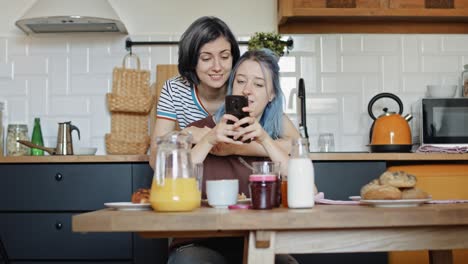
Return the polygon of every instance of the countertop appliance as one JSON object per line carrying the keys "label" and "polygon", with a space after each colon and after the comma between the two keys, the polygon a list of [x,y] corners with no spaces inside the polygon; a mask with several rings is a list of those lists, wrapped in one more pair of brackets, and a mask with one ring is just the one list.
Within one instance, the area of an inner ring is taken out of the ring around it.
{"label": "countertop appliance", "polygon": [[[412,115],[408,114],[402,117],[403,109],[403,104],[399,97],[390,93],[381,93],[374,96],[370,101],[368,105],[368,112],[370,116],[374,121],[370,129],[370,148],[371,152],[410,152],[412,147],[411,130],[408,122],[412,119]],[[389,111],[388,106],[383,106],[382,110],[378,107],[382,106],[375,102],[385,98],[387,98],[392,100],[398,104],[398,110],[393,111]]]}
{"label": "countertop appliance", "polygon": [[468,98],[423,98],[421,103],[422,107],[421,116],[422,114],[421,133],[421,145],[438,145],[444,147],[468,146]]}
{"label": "countertop appliance", "polygon": [[81,32],[118,33],[127,34],[127,30],[125,26],[121,21],[119,17],[107,0],[37,0],[15,24],[27,34],[54,33],[74,33]]}

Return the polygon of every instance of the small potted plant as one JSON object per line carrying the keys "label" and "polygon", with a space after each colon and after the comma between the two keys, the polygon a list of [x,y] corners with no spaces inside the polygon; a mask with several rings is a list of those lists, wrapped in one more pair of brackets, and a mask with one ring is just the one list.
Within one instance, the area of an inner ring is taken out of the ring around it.
{"label": "small potted plant", "polygon": [[290,38],[286,41],[281,40],[282,35],[272,32],[256,32],[250,39],[248,42],[248,50],[253,50],[257,49],[266,48],[270,49],[280,57],[284,55],[285,47],[287,47],[286,52],[288,53],[292,48],[293,40]]}

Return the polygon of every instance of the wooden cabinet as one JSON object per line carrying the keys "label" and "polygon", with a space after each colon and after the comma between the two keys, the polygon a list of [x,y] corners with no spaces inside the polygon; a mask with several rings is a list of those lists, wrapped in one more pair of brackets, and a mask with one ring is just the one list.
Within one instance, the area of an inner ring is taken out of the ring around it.
{"label": "wooden cabinet", "polygon": [[114,163],[0,163],[0,264],[7,258],[12,262],[31,263],[94,263],[98,262],[115,263],[153,264],[166,262],[167,256],[167,239],[154,240],[141,238],[139,235],[126,232],[118,233],[91,233],[85,234],[73,232],[71,223],[72,215],[79,213],[95,210],[103,209],[105,202],[129,201],[132,193],[135,189],[143,187],[150,188],[153,172],[147,163]]}
{"label": "wooden cabinet", "polygon": [[468,33],[468,0],[278,0],[278,18],[279,32],[288,34],[295,33],[445,33]]}

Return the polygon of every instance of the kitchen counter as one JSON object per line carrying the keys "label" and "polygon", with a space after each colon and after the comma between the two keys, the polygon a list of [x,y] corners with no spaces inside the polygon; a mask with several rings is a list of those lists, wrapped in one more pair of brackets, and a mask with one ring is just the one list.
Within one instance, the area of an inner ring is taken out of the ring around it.
{"label": "kitchen counter", "polygon": [[133,163],[137,162],[148,163],[148,155],[94,155],[90,156],[78,155],[67,155],[65,156],[22,156],[14,157],[12,156],[0,157],[0,164],[3,163],[128,163]]}
{"label": "kitchen counter", "polygon": [[[312,160],[319,161],[432,161],[468,161],[468,154],[456,154],[434,153],[376,153],[354,152],[337,152],[321,153],[316,152],[308,154]],[[68,156],[29,156],[13,157],[9,156],[5,157],[0,157],[0,163],[114,163],[137,162],[145,163],[148,162],[148,155],[106,155],[86,156],[70,155]]]}

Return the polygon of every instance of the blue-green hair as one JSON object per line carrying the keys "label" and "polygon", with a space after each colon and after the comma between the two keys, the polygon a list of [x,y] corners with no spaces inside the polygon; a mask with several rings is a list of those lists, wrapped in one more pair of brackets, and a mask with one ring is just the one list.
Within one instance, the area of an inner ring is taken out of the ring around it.
{"label": "blue-green hair", "polygon": [[[266,105],[259,123],[260,123],[265,131],[274,139],[280,138],[283,134],[283,108],[284,96],[281,87],[279,77],[278,56],[269,49],[261,49],[259,50],[254,50],[245,52],[234,67],[232,71],[228,82],[227,95],[232,95],[234,79],[240,65],[245,61],[250,60],[258,62],[260,65],[265,77],[266,77],[265,70],[268,70],[272,79],[273,88],[272,90],[275,96],[272,101]],[[225,105],[223,104],[217,111],[215,114],[215,118],[216,122],[219,122],[225,113]]]}

